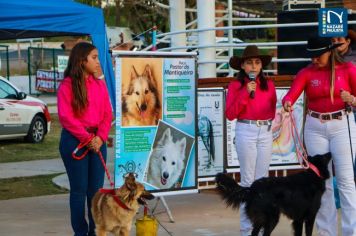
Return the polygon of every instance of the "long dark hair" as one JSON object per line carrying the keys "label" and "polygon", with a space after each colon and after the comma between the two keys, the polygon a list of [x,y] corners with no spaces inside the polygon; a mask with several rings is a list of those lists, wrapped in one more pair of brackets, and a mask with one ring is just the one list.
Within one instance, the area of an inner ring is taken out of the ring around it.
{"label": "long dark hair", "polygon": [[70,77],[72,86],[73,99],[71,103],[74,112],[76,116],[81,116],[85,110],[88,104],[87,96],[87,92],[85,83],[84,72],[84,62],[88,60],[86,59],[92,50],[96,49],[96,47],[89,43],[85,42],[81,42],[76,44],[71,51],[69,58],[68,64],[66,69],[64,72],[64,77]]}
{"label": "long dark hair", "polygon": [[[259,74],[258,74],[260,82],[260,89],[266,91],[268,90],[268,85],[267,80],[264,74],[262,68]],[[237,80],[241,83],[241,87],[243,87],[245,83],[245,78],[249,76],[247,74],[242,67],[237,75]]]}

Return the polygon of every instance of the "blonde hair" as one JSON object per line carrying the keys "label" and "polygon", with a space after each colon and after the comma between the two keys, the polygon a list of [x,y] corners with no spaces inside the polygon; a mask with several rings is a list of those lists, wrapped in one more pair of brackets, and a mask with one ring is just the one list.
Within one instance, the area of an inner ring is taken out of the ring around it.
{"label": "blonde hair", "polygon": [[334,50],[331,50],[330,61],[331,76],[330,85],[330,96],[332,104],[334,103],[334,99],[335,81],[335,65],[336,63],[340,64],[345,62],[336,49],[332,49]]}

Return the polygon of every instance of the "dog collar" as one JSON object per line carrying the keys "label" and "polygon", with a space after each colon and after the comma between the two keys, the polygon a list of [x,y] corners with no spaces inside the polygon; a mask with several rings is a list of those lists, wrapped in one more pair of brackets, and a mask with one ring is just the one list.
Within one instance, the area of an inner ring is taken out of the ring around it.
{"label": "dog collar", "polygon": [[319,170],[316,166],[309,162],[308,165],[309,163],[309,167],[318,177],[322,178],[322,177]]}
{"label": "dog collar", "polygon": [[131,210],[119,197],[115,195],[115,190],[113,189],[105,189],[101,188],[99,191],[102,193],[107,194],[113,195],[112,196],[114,200],[118,205],[124,209],[129,210]]}

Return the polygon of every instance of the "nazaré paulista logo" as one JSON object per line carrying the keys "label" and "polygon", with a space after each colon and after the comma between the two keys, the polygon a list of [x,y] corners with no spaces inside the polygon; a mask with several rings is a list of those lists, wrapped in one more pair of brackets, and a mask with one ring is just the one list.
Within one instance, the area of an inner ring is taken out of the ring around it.
{"label": "nazar\u00e9 paulista logo", "polygon": [[348,13],[346,8],[321,8],[320,7],[318,16],[319,20],[319,36],[322,37],[343,37],[347,35],[347,19]]}

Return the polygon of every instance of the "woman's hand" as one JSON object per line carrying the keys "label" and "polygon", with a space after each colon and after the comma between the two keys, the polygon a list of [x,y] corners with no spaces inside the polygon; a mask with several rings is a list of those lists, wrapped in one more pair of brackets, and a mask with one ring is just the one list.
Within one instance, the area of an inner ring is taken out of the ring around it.
{"label": "woman's hand", "polygon": [[343,90],[341,90],[340,95],[341,99],[346,103],[350,105],[353,105],[355,103],[356,99],[356,98],[347,91]]}
{"label": "woman's hand", "polygon": [[256,91],[256,82],[254,81],[249,81],[251,82],[247,83],[247,90],[249,94],[253,91]]}
{"label": "woman's hand", "polygon": [[284,110],[287,112],[293,111],[292,105],[290,101],[286,101],[283,106]]}
{"label": "woman's hand", "polygon": [[94,151],[95,152],[99,152],[102,145],[103,145],[103,141],[102,140],[99,136],[95,136],[88,145],[88,148]]}

